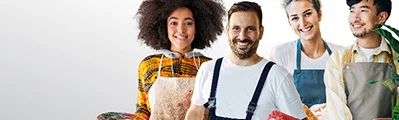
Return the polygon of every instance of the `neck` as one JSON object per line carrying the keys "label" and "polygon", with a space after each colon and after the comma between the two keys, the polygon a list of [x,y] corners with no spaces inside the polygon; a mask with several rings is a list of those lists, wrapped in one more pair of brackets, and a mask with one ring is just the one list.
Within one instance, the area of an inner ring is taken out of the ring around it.
{"label": "neck", "polygon": [[251,57],[245,59],[241,59],[233,53],[231,53],[230,57],[230,61],[231,60],[233,64],[235,64],[239,66],[250,66],[255,64],[261,61],[263,58],[256,54],[256,53],[251,56]]}
{"label": "neck", "polygon": [[370,49],[379,47],[381,43],[381,39],[382,40],[380,35],[376,33],[370,33],[369,35],[362,38],[358,38],[357,41],[357,42],[359,45],[360,46],[367,49]]}
{"label": "neck", "polygon": [[177,52],[183,55],[188,52],[192,51],[192,49],[191,48],[181,49],[175,49],[171,48],[170,50],[173,52]]}
{"label": "neck", "polygon": [[305,53],[304,54],[310,58],[314,59],[317,58],[321,57],[324,53],[326,49],[324,45],[323,41],[321,37],[318,38],[313,40],[301,40],[302,46],[301,50],[303,50],[301,51]]}

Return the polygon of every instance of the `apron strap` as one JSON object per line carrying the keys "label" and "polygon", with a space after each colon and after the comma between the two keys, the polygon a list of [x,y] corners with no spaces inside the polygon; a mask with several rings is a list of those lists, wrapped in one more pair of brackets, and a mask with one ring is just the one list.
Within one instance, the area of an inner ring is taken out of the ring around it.
{"label": "apron strap", "polygon": [[297,46],[296,61],[296,68],[299,72],[301,69],[300,70],[301,66],[300,68],[301,58],[301,49],[302,45],[300,39],[298,39],[297,42]]}
{"label": "apron strap", "polygon": [[158,70],[158,76],[160,76],[162,65],[162,63],[164,55],[162,54],[160,61],[160,64]]}
{"label": "apron strap", "polygon": [[206,102],[203,106],[206,108],[210,108],[210,114],[211,116],[215,116],[216,102],[216,97],[215,99],[216,94],[216,90],[218,82],[218,81],[220,70],[221,65],[223,58],[224,57],[217,59],[214,70],[213,75],[211,91],[210,96],[208,100],[208,102]]}
{"label": "apron strap", "polygon": [[326,42],[323,40],[324,45],[326,49],[330,56],[332,53],[332,52],[327,43],[328,42]]}
{"label": "apron strap", "polygon": [[[163,53],[160,60],[160,62],[158,70],[158,76],[160,76],[161,72],[162,64],[164,56]],[[171,58],[171,65],[172,77],[174,77],[174,73],[173,62],[173,58]]]}
{"label": "apron strap", "polygon": [[[296,61],[296,69],[299,71],[301,71],[301,66],[300,68],[301,60],[301,49],[302,45],[300,39],[298,39],[297,42],[297,46]],[[325,48],[330,56],[332,53],[331,49],[329,47],[325,41],[323,40],[322,39]]]}
{"label": "apron strap", "polygon": [[275,63],[271,62],[268,62],[265,66],[263,70],[260,78],[254,93],[250,102],[247,109],[246,114],[247,112],[246,119],[247,120],[251,120],[255,110],[256,109],[260,94],[262,90],[265,83],[267,77],[271,68]]}

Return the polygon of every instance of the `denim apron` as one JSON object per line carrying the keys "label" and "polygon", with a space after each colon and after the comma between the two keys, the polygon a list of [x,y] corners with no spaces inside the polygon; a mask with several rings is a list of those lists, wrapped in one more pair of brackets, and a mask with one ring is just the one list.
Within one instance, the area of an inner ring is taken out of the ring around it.
{"label": "denim apron", "polygon": [[255,110],[256,109],[259,97],[265,82],[268,74],[271,68],[274,64],[273,62],[268,62],[265,66],[263,70],[260,78],[257,84],[255,91],[249,104],[246,112],[247,114],[245,119],[232,118],[222,117],[216,116],[215,111],[216,113],[216,97],[215,99],[217,87],[219,76],[220,68],[222,61],[223,58],[218,58],[220,59],[217,59],[214,70],[213,75],[211,90],[210,96],[208,100],[209,101],[204,104],[204,107],[210,109],[210,120],[251,120]]}
{"label": "denim apron", "polygon": [[[306,70],[301,69],[301,49],[302,45],[300,40],[298,40],[297,45],[296,64],[296,68],[293,73],[294,83],[300,96],[302,102],[309,107],[310,107],[316,104],[325,103],[326,101],[326,97],[324,79],[324,69],[304,69]],[[325,47],[329,54],[330,55],[332,53],[326,42],[323,41]]]}
{"label": "denim apron", "polygon": [[[353,63],[352,53],[346,51],[343,58],[343,78],[347,100],[347,105],[350,110],[354,120],[371,120],[377,118],[390,118],[392,114],[391,112],[392,108],[391,103],[391,98],[396,96],[392,96],[389,89],[381,84],[382,83],[377,83],[371,86],[367,84],[369,80],[379,80],[390,79],[396,84],[392,77],[391,72],[395,70],[393,63],[392,56],[387,55],[389,56],[388,59],[389,63],[361,62]],[[394,93],[397,94],[396,88]],[[381,54],[388,54],[387,52]],[[349,51],[353,51],[350,48]]]}

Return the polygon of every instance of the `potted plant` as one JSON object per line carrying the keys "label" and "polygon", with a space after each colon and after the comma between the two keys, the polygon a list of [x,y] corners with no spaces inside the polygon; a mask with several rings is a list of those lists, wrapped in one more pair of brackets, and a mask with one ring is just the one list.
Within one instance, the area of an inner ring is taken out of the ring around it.
{"label": "potted plant", "polygon": [[[367,83],[370,85],[372,85],[378,82],[379,83],[380,83],[389,89],[392,95],[393,95],[391,99],[392,105],[392,119],[395,120],[399,120],[399,94],[396,94],[396,91],[399,91],[398,82],[399,84],[399,77],[398,73],[394,70],[393,69],[392,74],[394,80],[390,79],[380,80],[379,81],[375,80],[371,80]],[[390,45],[396,53],[399,53],[399,41],[393,37],[393,35],[389,31],[382,28],[375,28],[371,31],[373,31],[379,34],[384,37],[388,41]],[[384,26],[390,30],[394,33],[399,37],[399,30],[383,23],[379,23]],[[399,62],[399,56],[393,56],[393,60],[396,62]],[[396,101],[395,98],[395,93],[396,95]],[[395,66],[398,67],[399,67],[399,66]]]}

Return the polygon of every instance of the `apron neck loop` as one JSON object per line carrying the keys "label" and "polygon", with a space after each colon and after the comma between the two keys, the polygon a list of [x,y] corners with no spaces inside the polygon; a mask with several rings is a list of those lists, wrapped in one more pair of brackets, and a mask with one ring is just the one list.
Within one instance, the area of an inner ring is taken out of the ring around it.
{"label": "apron neck loop", "polygon": [[[164,56],[163,54],[161,57],[159,66],[158,71],[158,76],[160,76],[161,72],[162,64]],[[174,77],[173,63],[173,58],[171,58],[171,65],[172,77]]]}
{"label": "apron neck loop", "polygon": [[[193,61],[195,65],[195,66],[197,69],[198,71],[199,67],[197,64],[196,57],[193,51],[192,53],[193,57]],[[200,58],[198,56],[197,60],[198,58],[198,64],[200,64]]]}
{"label": "apron neck loop", "polygon": [[174,73],[173,62],[173,58],[169,58],[171,59],[171,65],[172,77],[174,77]]}
{"label": "apron neck loop", "polygon": [[301,49],[302,45],[300,39],[298,39],[297,42],[297,46],[296,61],[296,68],[299,72],[300,70],[301,56]]}
{"label": "apron neck loop", "polygon": [[[302,45],[300,39],[298,39],[297,42],[297,46],[296,61],[296,69],[300,71],[301,65],[300,67],[301,59],[301,51]],[[325,41],[323,40],[322,39],[325,48],[330,56],[332,53],[331,49],[329,47]]]}
{"label": "apron neck loop", "polygon": [[325,48],[329,54],[330,56],[332,53],[332,51],[327,44],[327,41],[326,43],[323,39],[323,41]]}
{"label": "apron neck loop", "polygon": [[159,67],[158,70],[158,76],[160,76],[162,65],[162,63],[164,55],[162,54],[160,61]]}

